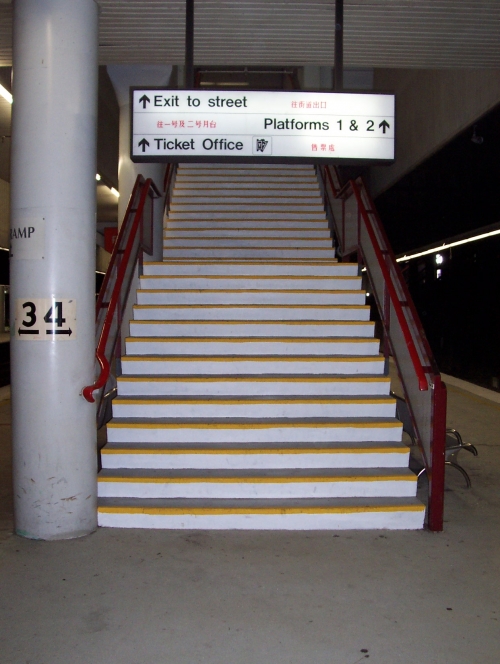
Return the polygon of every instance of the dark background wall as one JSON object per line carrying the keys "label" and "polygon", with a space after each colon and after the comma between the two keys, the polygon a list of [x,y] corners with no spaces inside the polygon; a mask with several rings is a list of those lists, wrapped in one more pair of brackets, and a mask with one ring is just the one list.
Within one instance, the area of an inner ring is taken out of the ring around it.
{"label": "dark background wall", "polygon": [[[484,140],[473,143],[474,127],[470,127],[377,199],[376,205],[396,255],[491,224],[500,223],[500,105],[476,123],[475,134]],[[438,266],[433,256],[413,260],[404,265],[405,275],[441,371],[497,390],[500,373],[500,237],[493,237],[442,252],[444,263]]]}

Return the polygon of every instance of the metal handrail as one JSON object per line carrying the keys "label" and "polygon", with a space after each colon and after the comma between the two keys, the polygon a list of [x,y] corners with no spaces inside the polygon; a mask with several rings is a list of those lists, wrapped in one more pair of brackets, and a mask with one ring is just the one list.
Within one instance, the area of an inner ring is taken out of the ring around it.
{"label": "metal handrail", "polygon": [[[429,504],[428,525],[431,530],[442,530],[443,524],[446,410],[446,389],[442,381],[417,313],[407,287],[373,203],[361,178],[351,180],[342,187],[337,170],[326,166],[320,168],[325,196],[325,202],[330,206],[334,229],[343,256],[356,253],[365,266],[370,282],[375,285],[377,275],[383,279],[383,296],[373,287],[374,295],[384,329],[384,350],[387,358],[390,350],[395,360],[429,479]],[[329,199],[330,189],[335,201],[340,202],[340,214],[334,214],[334,207]],[[356,217],[346,212],[346,207],[351,200],[355,203]],[[355,237],[347,247],[347,233]],[[410,378],[417,381],[418,390],[409,383]],[[399,333],[400,339],[399,346],[396,338]],[[368,244],[363,241],[366,236]]]}
{"label": "metal handrail", "polygon": [[175,177],[177,170],[177,163],[168,163],[166,168],[165,173],[163,184],[163,191],[165,196],[164,203],[164,213],[167,217],[170,206],[172,194],[172,189],[175,181]]}
{"label": "metal handrail", "polygon": [[384,276],[384,280],[387,288],[389,296],[393,305],[406,343],[408,348],[413,365],[418,378],[419,388],[422,392],[429,389],[428,381],[425,372],[424,368],[420,359],[406,319],[403,311],[402,304],[397,294],[390,274],[383,256],[381,248],[377,240],[369,217],[361,198],[360,192],[355,182],[351,184],[353,192],[358,202],[360,212],[364,219],[366,227],[379,263],[379,267]]}
{"label": "metal handrail", "polygon": [[[135,266],[141,261],[143,252],[152,254],[152,228],[153,220],[152,207],[148,220],[145,219],[145,207],[148,200],[159,197],[160,193],[151,179],[144,180],[143,176],[138,176],[131,195],[123,223],[117,238],[106,274],[96,303],[96,335],[97,339],[96,359],[100,367],[100,372],[94,383],[83,388],[82,395],[90,404],[95,402],[93,393],[104,388],[110,376],[111,363],[121,330],[121,321],[127,301]],[[109,344],[111,331],[116,313],[118,320],[113,338]],[[149,244],[145,238],[145,222],[149,221]],[[113,286],[110,282],[113,276],[115,280]],[[105,301],[110,292],[109,300]]]}

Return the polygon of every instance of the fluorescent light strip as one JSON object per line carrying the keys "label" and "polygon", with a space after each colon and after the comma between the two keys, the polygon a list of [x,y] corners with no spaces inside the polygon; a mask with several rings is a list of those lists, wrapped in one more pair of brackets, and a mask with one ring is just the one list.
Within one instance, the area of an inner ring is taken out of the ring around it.
{"label": "fluorescent light strip", "polygon": [[2,85],[0,83],[0,96],[2,96],[5,100],[11,104],[13,103],[13,97],[11,93]]}
{"label": "fluorescent light strip", "polygon": [[413,254],[403,256],[396,259],[396,262],[405,262],[416,258],[441,252],[443,250],[480,240],[493,236],[500,235],[500,229],[475,236],[462,240],[449,243],[445,243],[437,247]]}
{"label": "fluorescent light strip", "polygon": [[110,190],[112,194],[118,198],[120,197],[120,195],[118,191],[113,187],[110,187]]}

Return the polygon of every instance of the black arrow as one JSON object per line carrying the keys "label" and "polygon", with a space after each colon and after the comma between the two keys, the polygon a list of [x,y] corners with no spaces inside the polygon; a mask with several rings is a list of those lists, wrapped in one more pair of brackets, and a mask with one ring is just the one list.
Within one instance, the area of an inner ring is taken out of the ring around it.
{"label": "black arrow", "polygon": [[20,335],[24,334],[33,335],[37,335],[39,334],[39,330],[26,330],[19,328],[18,330],[18,334]]}
{"label": "black arrow", "polygon": [[67,329],[69,330],[46,330],[46,334],[66,335],[71,336],[72,332],[71,328]]}
{"label": "black arrow", "polygon": [[385,134],[387,129],[391,128],[390,127],[389,123],[385,120],[384,120],[379,124],[379,128],[382,128],[383,132],[383,134]]}
{"label": "black arrow", "polygon": [[144,94],[139,100],[140,101],[138,102],[143,104],[143,109],[145,109],[148,102],[149,103],[150,103],[150,99]]}
{"label": "black arrow", "polygon": [[145,147],[150,145],[148,141],[144,138],[137,144],[141,147],[142,147],[142,152],[144,153],[146,149],[147,148]]}

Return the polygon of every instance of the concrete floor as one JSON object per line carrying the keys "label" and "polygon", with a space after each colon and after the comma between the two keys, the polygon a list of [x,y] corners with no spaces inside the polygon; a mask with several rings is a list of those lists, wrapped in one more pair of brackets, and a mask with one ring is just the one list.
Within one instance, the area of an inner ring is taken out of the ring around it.
{"label": "concrete floor", "polygon": [[338,533],[178,532],[103,529],[81,540],[54,542],[30,541],[11,535],[9,401],[0,402],[0,560],[0,663],[5,664],[292,664],[357,664],[366,660],[374,664],[498,664],[500,660],[500,495],[497,487],[500,468],[500,404],[449,385],[449,423],[479,448],[479,458],[462,452],[460,460],[472,476],[472,490],[466,490],[460,473],[448,468],[444,533],[373,531],[346,531]]}

